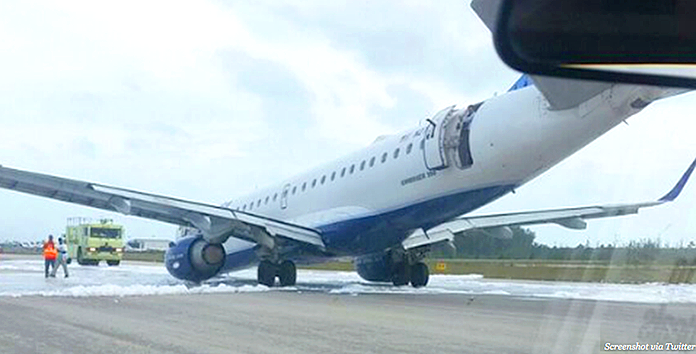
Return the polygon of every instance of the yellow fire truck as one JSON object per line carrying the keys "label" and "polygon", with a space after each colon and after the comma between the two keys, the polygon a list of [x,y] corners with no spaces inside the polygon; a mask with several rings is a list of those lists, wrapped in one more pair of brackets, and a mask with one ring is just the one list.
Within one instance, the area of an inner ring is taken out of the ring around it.
{"label": "yellow fire truck", "polygon": [[68,250],[68,263],[74,259],[81,265],[98,265],[101,260],[105,260],[109,266],[115,266],[119,265],[122,258],[124,245],[123,238],[124,229],[122,225],[114,224],[112,219],[101,219],[97,222],[93,222],[88,218],[78,217],[68,218],[65,236]]}

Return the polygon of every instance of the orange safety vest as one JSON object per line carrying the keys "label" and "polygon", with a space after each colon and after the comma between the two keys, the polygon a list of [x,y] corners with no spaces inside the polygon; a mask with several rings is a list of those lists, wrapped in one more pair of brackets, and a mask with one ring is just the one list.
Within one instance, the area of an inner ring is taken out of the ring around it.
{"label": "orange safety vest", "polygon": [[55,260],[57,256],[57,251],[54,246],[54,245],[50,243],[45,243],[43,251],[43,255],[46,260]]}

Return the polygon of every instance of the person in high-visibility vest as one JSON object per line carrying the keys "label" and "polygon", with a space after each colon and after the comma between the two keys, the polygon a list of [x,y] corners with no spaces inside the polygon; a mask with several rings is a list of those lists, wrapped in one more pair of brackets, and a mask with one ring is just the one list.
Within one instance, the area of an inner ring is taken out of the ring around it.
{"label": "person in high-visibility vest", "polygon": [[[57,250],[56,250],[52,235],[48,235],[48,241],[45,242],[43,246],[43,254],[45,262],[45,277],[48,278],[50,274],[49,272],[49,268],[55,269],[55,263],[57,255]],[[55,276],[54,274],[51,276]]]}

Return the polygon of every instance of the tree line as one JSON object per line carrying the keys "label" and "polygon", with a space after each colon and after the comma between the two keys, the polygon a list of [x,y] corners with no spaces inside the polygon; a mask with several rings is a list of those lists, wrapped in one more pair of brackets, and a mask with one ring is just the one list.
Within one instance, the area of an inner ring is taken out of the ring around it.
{"label": "tree line", "polygon": [[484,230],[473,230],[456,234],[453,243],[454,249],[449,245],[439,245],[433,248],[430,257],[437,258],[494,259],[498,259],[579,261],[590,261],[620,263],[631,265],[658,263],[673,264],[682,266],[689,265],[696,265],[696,245],[693,241],[686,244],[681,244],[674,246],[664,244],[658,239],[643,239],[629,242],[623,245],[603,244],[591,247],[589,242],[572,247],[564,247],[550,246],[535,242],[536,233],[523,227],[516,226],[511,228],[513,237],[509,239],[494,238]]}

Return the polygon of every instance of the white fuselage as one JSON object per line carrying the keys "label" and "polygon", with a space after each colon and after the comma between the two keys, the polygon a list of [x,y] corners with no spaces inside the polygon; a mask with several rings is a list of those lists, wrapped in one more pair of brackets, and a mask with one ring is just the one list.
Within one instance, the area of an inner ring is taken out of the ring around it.
{"label": "white fuselage", "polygon": [[[461,169],[450,159],[446,168],[431,171],[426,164],[422,146],[433,148],[422,141],[432,128],[430,124],[379,139],[363,149],[272,186],[226,203],[227,207],[323,230],[327,226],[334,232],[344,225],[356,226],[350,221],[374,219],[369,225],[355,229],[355,233],[364,233],[363,237],[379,238],[373,223],[390,224],[390,215],[402,217],[392,227],[406,238],[408,232],[420,227],[427,228],[482,206],[536,177],[641,109],[630,106],[638,97],[649,103],[659,96],[660,89],[637,86],[616,85],[572,109],[558,111],[550,110],[546,99],[535,87],[531,86],[492,98],[482,103],[469,119],[468,151],[473,163]],[[236,240],[225,245],[230,251],[252,245]],[[472,193],[497,187],[502,188],[492,193]],[[453,115],[465,113],[465,108],[452,110]],[[469,199],[479,197],[478,201],[469,203]],[[388,243],[400,242],[398,236]],[[357,247],[356,252],[365,252],[364,248]],[[444,160],[452,157],[443,152]],[[443,207],[449,210],[432,210]]]}

